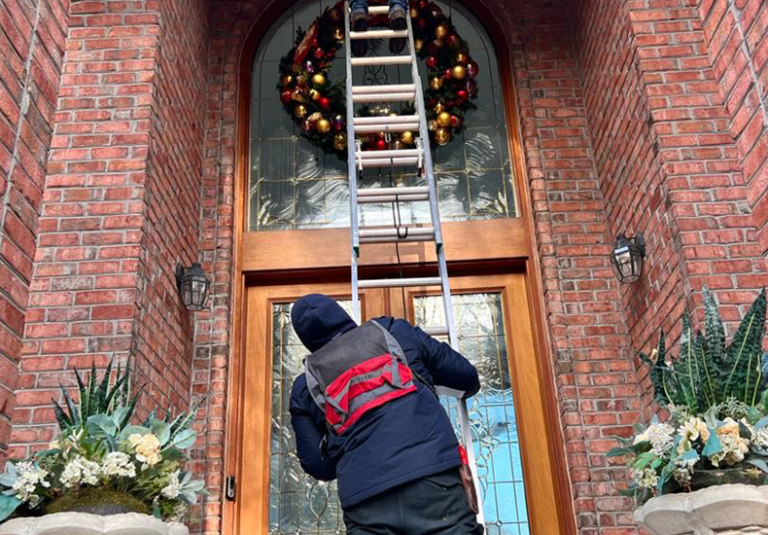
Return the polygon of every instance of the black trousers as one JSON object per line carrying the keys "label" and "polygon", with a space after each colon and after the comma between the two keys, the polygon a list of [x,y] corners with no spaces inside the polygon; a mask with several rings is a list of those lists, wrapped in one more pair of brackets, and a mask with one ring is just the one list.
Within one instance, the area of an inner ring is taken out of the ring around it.
{"label": "black trousers", "polygon": [[426,477],[392,489],[345,510],[344,517],[348,535],[482,535],[484,530],[470,509],[460,478],[458,468]]}

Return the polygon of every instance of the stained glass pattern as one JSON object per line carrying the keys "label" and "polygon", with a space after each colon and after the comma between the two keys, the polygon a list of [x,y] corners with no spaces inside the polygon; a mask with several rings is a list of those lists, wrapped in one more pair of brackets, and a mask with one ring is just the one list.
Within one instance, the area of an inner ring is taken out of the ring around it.
{"label": "stained glass pattern", "polygon": [[[347,163],[332,155],[326,155],[301,138],[301,131],[284,111],[275,88],[279,59],[289,51],[298,28],[306,29],[325,7],[335,4],[334,0],[306,0],[288,9],[283,17],[268,33],[254,60],[252,75],[250,131],[249,231],[267,230],[344,227],[349,225],[349,195],[347,181]],[[503,99],[497,59],[490,39],[476,20],[453,0],[438,0],[438,4],[450,15],[461,36],[469,42],[472,56],[479,64],[477,109],[467,113],[464,132],[450,144],[435,151],[435,171],[443,221],[515,217],[517,213]],[[379,187],[395,185],[425,185],[422,179],[400,168],[380,175],[377,170],[367,170],[360,187]],[[408,66],[390,66],[369,72],[357,70],[362,83],[412,83]],[[360,218],[363,225],[391,225],[393,217],[391,205],[363,205]],[[425,223],[430,221],[427,203],[411,203],[400,208],[404,223]],[[330,71],[333,81],[344,77],[344,49],[341,49]],[[388,54],[385,42],[374,43],[373,54]],[[399,111],[399,104],[392,104],[390,109]],[[427,79],[423,63],[422,78]]]}
{"label": "stained glass pattern", "polygon": [[[291,304],[273,304],[272,361],[272,404],[271,427],[269,535],[328,535],[345,533],[343,520],[335,483],[320,482],[304,473],[296,454],[296,443],[290,420],[289,405],[292,386],[296,377],[303,372],[303,360],[308,353],[293,329],[290,318]],[[345,309],[351,312],[351,302],[340,302]]]}
{"label": "stained glass pattern", "polygon": [[[482,293],[454,296],[461,352],[479,369],[482,391],[471,401],[470,416],[472,420],[476,454],[489,535],[529,535],[530,531],[526,506],[521,457],[510,379],[500,293]],[[296,456],[295,441],[290,423],[289,406],[291,387],[296,376],[303,372],[303,360],[307,353],[290,324],[291,304],[274,304],[273,309],[273,356],[270,479],[270,535],[325,535],[346,533],[335,485],[318,482],[304,473]],[[444,325],[441,297],[416,297],[415,305],[417,324],[423,327]],[[443,401],[457,428],[455,403]],[[349,311],[352,303],[346,301],[341,304]]]}
{"label": "stained glass pattern", "polygon": [[[487,535],[529,535],[530,531],[526,503],[520,445],[511,386],[501,298],[501,293],[481,293],[452,296],[459,333],[460,352],[478,368],[481,382],[481,392],[471,400],[469,409],[487,530]],[[422,327],[438,327],[445,324],[442,296],[426,296],[415,299],[417,324]],[[454,423],[458,437],[460,434],[455,401],[445,398],[443,402]]]}

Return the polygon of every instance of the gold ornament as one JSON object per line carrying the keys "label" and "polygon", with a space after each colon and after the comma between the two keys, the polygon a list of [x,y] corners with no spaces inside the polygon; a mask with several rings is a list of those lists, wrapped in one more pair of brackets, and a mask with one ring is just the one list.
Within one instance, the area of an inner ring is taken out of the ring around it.
{"label": "gold ornament", "polygon": [[467,54],[463,53],[458,53],[455,58],[456,63],[463,65],[464,65],[468,62],[468,58]]}
{"label": "gold ornament", "polygon": [[446,110],[443,103],[439,102],[434,106],[433,110],[436,115],[438,115]]}
{"label": "gold ornament", "polygon": [[410,17],[413,19],[418,18],[419,14],[419,10],[415,7],[412,7],[410,10]]}
{"label": "gold ornament", "polygon": [[401,134],[400,140],[406,145],[412,145],[414,142],[414,136],[413,132],[409,131],[406,131]]}
{"label": "gold ornament", "polygon": [[340,150],[344,150],[347,145],[347,137],[345,133],[337,133],[334,137],[333,145],[335,149]]}
{"label": "gold ornament", "polygon": [[324,118],[322,118],[317,121],[316,128],[316,130],[321,134],[325,134],[331,130],[331,122]]}
{"label": "gold ornament", "polygon": [[443,12],[442,11],[439,7],[435,6],[431,13],[433,18],[438,18],[443,16]]}
{"label": "gold ornament", "polygon": [[298,85],[302,85],[306,84],[307,80],[307,77],[303,74],[296,76],[296,80]]}
{"label": "gold ornament", "polygon": [[447,36],[449,32],[449,28],[447,24],[443,23],[441,23],[436,27],[435,31],[435,35],[438,39],[442,39],[446,37]]}
{"label": "gold ornament", "polygon": [[415,48],[417,53],[421,51],[424,45],[424,40],[422,39],[416,39],[415,42]]}
{"label": "gold ornament", "polygon": [[295,89],[292,93],[291,95],[291,99],[295,101],[301,102],[305,102],[306,100],[303,94],[299,89]]}
{"label": "gold ornament", "polygon": [[318,73],[313,76],[312,79],[313,84],[318,85],[325,85],[326,81],[326,77],[322,74]]}
{"label": "gold ornament", "polygon": [[431,131],[435,131],[438,129],[438,125],[437,121],[433,120],[430,120],[428,123],[428,129]]}
{"label": "gold ornament", "polygon": [[398,116],[398,113],[395,111],[390,111],[389,114],[390,117],[394,117]]}
{"label": "gold ornament", "polygon": [[440,127],[446,127],[450,126],[451,122],[451,115],[447,112],[441,112],[437,117],[437,121]]}
{"label": "gold ornament", "polygon": [[294,114],[299,118],[303,118],[305,117],[307,113],[307,108],[302,104],[298,104],[294,109]]}
{"label": "gold ornament", "polygon": [[289,75],[286,75],[281,78],[281,84],[284,86],[286,86],[290,84],[293,80],[293,76]]}
{"label": "gold ornament", "polygon": [[336,28],[334,31],[333,36],[335,40],[340,42],[345,40],[344,39],[344,34],[343,30],[340,29],[342,28]]}
{"label": "gold ornament", "polygon": [[307,119],[308,121],[313,122],[317,121],[322,118],[322,113],[320,112],[313,112]]}
{"label": "gold ornament", "polygon": [[392,148],[395,150],[401,150],[404,148],[404,144],[401,141],[397,140],[393,142]]}
{"label": "gold ornament", "polygon": [[450,140],[450,134],[448,130],[444,128],[438,128],[435,132],[435,139],[438,145],[443,146],[447,144]]}
{"label": "gold ornament", "polygon": [[311,99],[314,100],[318,100],[321,96],[320,92],[314,89],[311,89],[309,93]]}
{"label": "gold ornament", "polygon": [[431,88],[435,90],[439,90],[443,85],[444,81],[442,77],[438,76],[431,78],[429,84]]}
{"label": "gold ornament", "polygon": [[443,47],[444,46],[444,42],[440,39],[437,39],[433,41],[432,45],[437,49],[439,49]]}
{"label": "gold ornament", "polygon": [[452,70],[452,74],[454,79],[459,80],[463,80],[466,76],[467,72],[465,67],[461,65],[456,65]]}

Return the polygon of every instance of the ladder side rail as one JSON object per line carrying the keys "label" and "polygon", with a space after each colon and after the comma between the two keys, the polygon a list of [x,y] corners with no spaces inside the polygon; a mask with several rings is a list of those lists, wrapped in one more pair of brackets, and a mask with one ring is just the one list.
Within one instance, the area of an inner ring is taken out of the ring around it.
{"label": "ladder side rail", "polygon": [[[447,265],[443,244],[436,185],[432,157],[424,98],[416,54],[415,42],[411,18],[407,17],[413,80],[417,86],[416,95],[417,112],[420,117],[420,135],[422,139],[424,156],[424,167],[427,177],[427,181],[430,193],[430,204],[437,248],[438,264],[440,275],[445,313],[450,345],[455,349],[459,349],[458,338],[448,278]],[[471,428],[466,400],[457,397],[458,409],[463,442],[467,453],[469,467],[472,474],[479,505],[478,522],[485,527],[482,495],[478,475]]]}
{"label": "ladder side rail", "polygon": [[361,321],[361,306],[359,296],[358,266],[359,244],[359,209],[357,199],[357,170],[356,141],[354,127],[354,104],[352,96],[353,91],[351,38],[350,37],[351,27],[349,2],[345,0],[344,7],[345,34],[346,84],[347,132],[348,164],[349,189],[350,199],[351,251],[352,317],[359,325]]}

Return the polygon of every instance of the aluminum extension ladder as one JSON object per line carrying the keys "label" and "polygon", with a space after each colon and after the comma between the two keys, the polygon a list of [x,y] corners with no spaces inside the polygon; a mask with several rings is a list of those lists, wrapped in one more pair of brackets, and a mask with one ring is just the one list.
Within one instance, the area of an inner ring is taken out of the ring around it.
{"label": "aluminum extension ladder", "polygon": [[[426,331],[431,335],[448,336],[451,347],[458,349],[458,338],[451,298],[445,252],[443,245],[436,188],[422,86],[419,73],[411,18],[406,11],[407,29],[399,31],[388,29],[352,33],[348,0],[345,4],[346,91],[348,152],[348,171],[350,188],[352,253],[351,266],[353,316],[359,324],[361,319],[359,292],[360,288],[377,288],[441,286],[447,326]],[[361,243],[398,243],[415,241],[435,243],[439,276],[417,278],[359,279],[358,270]],[[366,204],[402,203],[429,200],[432,227],[405,226],[396,216],[393,228],[360,228],[359,205]],[[366,168],[394,167],[414,167],[426,176],[427,186],[358,189],[358,172],[363,173]],[[411,65],[412,84],[353,86],[353,67],[404,65]],[[438,393],[456,398],[463,442],[473,476],[480,507],[478,522],[484,525],[482,501],[467,405],[461,392],[438,386]],[[418,131],[419,135],[414,148],[395,150],[378,150],[362,151],[356,135],[382,132],[397,133],[405,131]],[[387,39],[406,38],[408,55],[352,58],[351,41],[357,39]],[[415,115],[360,117],[355,116],[355,105],[359,103],[409,101],[415,104]],[[369,15],[386,14],[389,10],[388,6],[369,6]]]}

